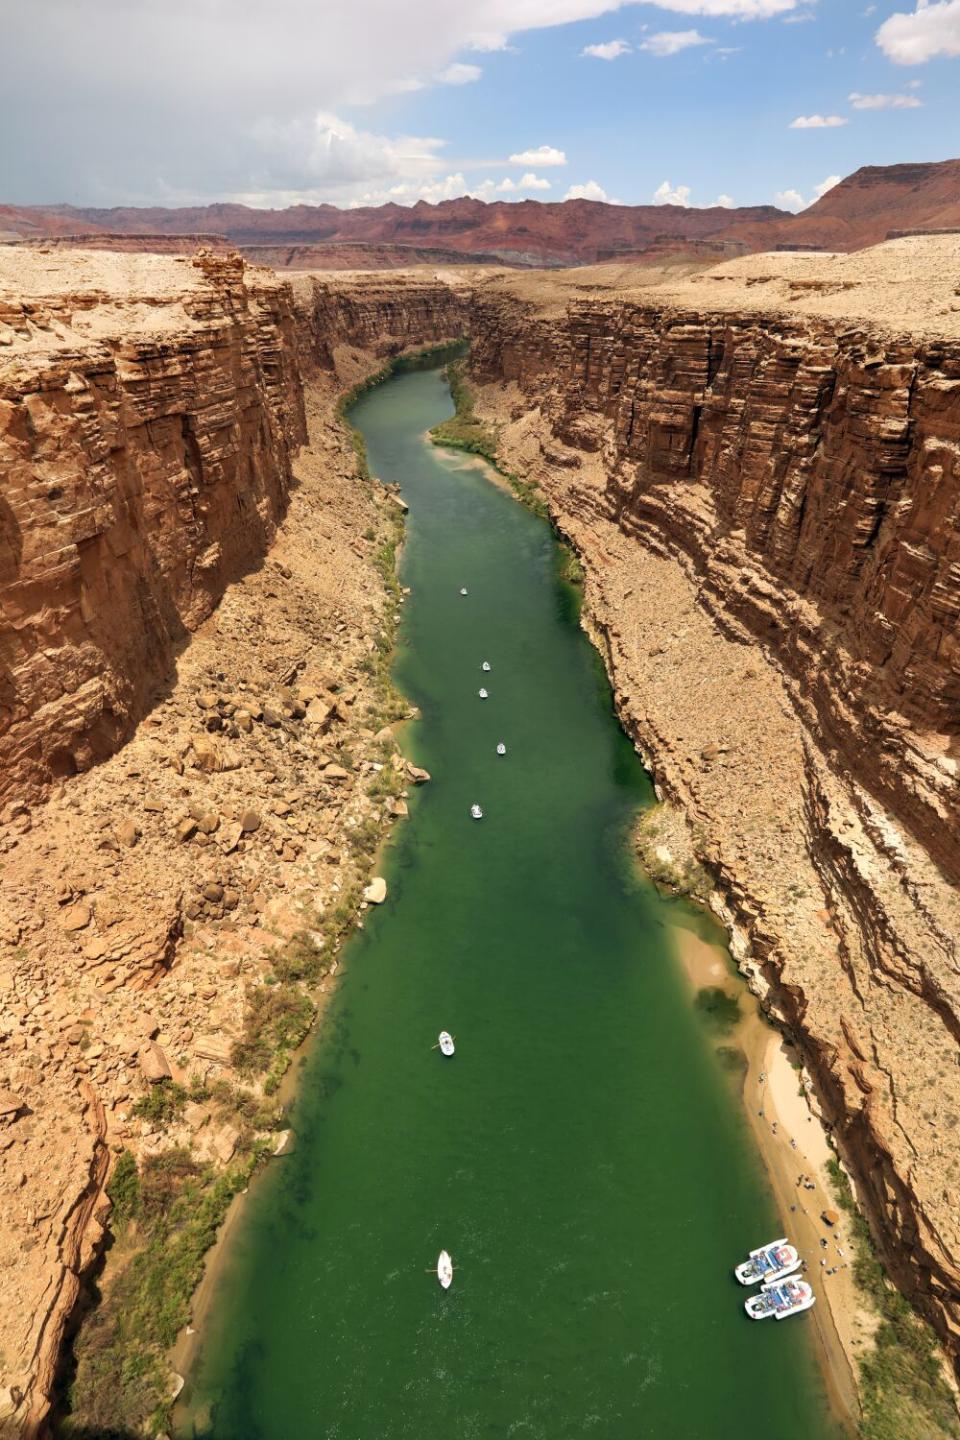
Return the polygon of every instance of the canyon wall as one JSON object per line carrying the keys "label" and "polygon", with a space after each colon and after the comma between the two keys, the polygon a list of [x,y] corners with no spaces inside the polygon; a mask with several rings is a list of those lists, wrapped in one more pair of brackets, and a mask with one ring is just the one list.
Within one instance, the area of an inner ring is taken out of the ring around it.
{"label": "canyon wall", "polygon": [[409,275],[337,277],[310,274],[291,277],[299,324],[299,357],[305,375],[322,371],[340,375],[347,383],[369,373],[371,360],[392,358],[408,348],[439,344],[464,335],[468,324],[468,292],[442,280]]}
{"label": "canyon wall", "polygon": [[519,286],[485,287],[474,297],[472,365],[485,415],[498,424],[503,464],[544,491],[556,523],[576,544],[586,562],[588,610],[612,672],[620,712],[668,795],[681,802],[725,902],[743,967],[803,1049],[893,1276],[934,1322],[956,1359],[960,1349],[960,1234],[954,1128],[960,1120],[960,982],[956,939],[960,861],[956,736],[960,719],[960,340],[897,335],[855,321],[764,313],[754,302],[739,312],[658,303],[583,302],[563,310],[526,299]]}
{"label": "canyon wall", "polygon": [[92,284],[38,299],[28,295],[0,302],[0,324],[11,361],[0,373],[0,767],[0,801],[29,798],[46,782],[87,768],[113,751],[141,718],[190,632],[210,613],[228,584],[263,557],[287,504],[292,454],[305,436],[291,293],[268,274],[246,275],[241,260],[208,256],[182,263],[182,281],[156,296],[140,289],[112,316]]}
{"label": "canyon wall", "polygon": [[891,338],[845,323],[583,303],[572,306],[564,325],[525,324],[514,305],[479,311],[474,365],[480,378],[518,379],[528,393],[541,393],[553,433],[575,447],[605,447],[607,511],[628,533],[658,535],[686,552],[704,577],[704,594],[722,602],[802,680],[822,738],[843,757],[843,763],[896,809],[954,879],[960,878],[960,808],[951,740],[960,724],[960,343]]}
{"label": "canyon wall", "polygon": [[[292,456],[305,437],[300,372],[334,371],[357,350],[356,373],[366,373],[371,360],[462,333],[463,304],[449,287],[432,281],[336,287],[310,276],[299,282],[296,309],[291,287],[237,258],[208,255],[180,262],[150,294],[153,259],[131,273],[131,290],[114,318],[104,308],[96,274],[85,289],[82,271],[53,294],[0,301],[0,333],[16,362],[0,372],[0,764],[0,802],[30,800],[50,781],[87,769],[126,740],[170,674],[175,655],[231,583],[263,558],[288,503]],[[18,262],[43,267],[37,251]],[[69,276],[67,253],[56,258]]]}

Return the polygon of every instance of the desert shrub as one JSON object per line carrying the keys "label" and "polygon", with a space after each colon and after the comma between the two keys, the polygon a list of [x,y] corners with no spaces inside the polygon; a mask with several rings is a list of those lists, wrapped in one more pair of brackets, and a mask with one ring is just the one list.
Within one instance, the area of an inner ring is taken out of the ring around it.
{"label": "desert shrub", "polygon": [[118,1157],[111,1176],[106,1187],[106,1192],[112,1202],[111,1225],[115,1232],[119,1232],[138,1212],[140,1200],[140,1182],[137,1164],[131,1151],[124,1149]]}
{"label": "desert shrub", "polygon": [[150,1086],[149,1090],[135,1102],[131,1109],[131,1114],[138,1118],[145,1119],[156,1125],[163,1126],[178,1118],[181,1114],[188,1098],[188,1093],[184,1087],[170,1080],[162,1080]]}

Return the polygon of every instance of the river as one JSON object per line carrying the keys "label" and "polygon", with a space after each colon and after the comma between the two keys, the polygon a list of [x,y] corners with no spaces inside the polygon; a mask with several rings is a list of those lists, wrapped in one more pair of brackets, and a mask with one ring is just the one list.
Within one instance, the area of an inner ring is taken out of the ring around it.
{"label": "river", "polygon": [[[685,909],[658,896],[634,867],[626,838],[632,815],[653,796],[649,780],[617,722],[599,659],[578,626],[575,595],[558,574],[556,545],[546,524],[522,508],[477,466],[434,449],[424,432],[453,411],[442,371],[401,374],[363,397],[351,415],[366,440],[372,473],[399,482],[410,509],[401,580],[409,587],[394,675],[423,714],[403,743],[434,780],[417,792],[382,861],[390,895],[348,946],[339,987],[304,1063],[294,1114],[296,1148],[257,1182],[232,1233],[187,1389],[183,1434],[225,1440],[478,1440],[495,1437],[552,1440],[595,1434],[601,1440],[734,1440],[752,1432],[777,1440],[835,1440],[806,1318],[750,1323],[730,1268],[753,1246],[780,1233],[767,1182],[734,1092],[694,1008],[674,947]],[[429,1271],[445,1247],[457,1268],[449,1294]],[[432,1046],[444,1026],[456,1035],[457,1055],[445,1061]]]}

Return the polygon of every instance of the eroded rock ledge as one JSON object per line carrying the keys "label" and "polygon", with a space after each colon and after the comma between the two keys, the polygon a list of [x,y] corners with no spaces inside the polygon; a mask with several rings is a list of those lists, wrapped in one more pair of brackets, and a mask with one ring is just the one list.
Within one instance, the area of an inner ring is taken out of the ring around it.
{"label": "eroded rock ledge", "polygon": [[480,286],[472,300],[473,368],[485,414],[498,424],[504,466],[542,488],[557,524],[576,544],[586,564],[589,614],[607,655],[621,713],[667,794],[681,802],[729,906],[744,968],[803,1045],[893,1277],[930,1316],[956,1360],[960,1350],[960,1118],[958,929],[960,857],[956,741],[960,709],[960,332],[934,339],[839,317],[764,312],[760,301],[719,312],[677,300],[576,302],[564,308],[500,282]]}

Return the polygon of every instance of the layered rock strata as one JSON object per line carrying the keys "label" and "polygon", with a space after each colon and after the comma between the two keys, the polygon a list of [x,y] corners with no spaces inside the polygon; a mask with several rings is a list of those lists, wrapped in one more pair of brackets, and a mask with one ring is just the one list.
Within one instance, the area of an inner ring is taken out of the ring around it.
{"label": "layered rock strata", "polygon": [[328,372],[347,378],[369,373],[371,359],[387,360],[408,348],[442,343],[465,334],[468,321],[468,283],[454,273],[444,280],[418,275],[375,275],[331,276],[323,274],[307,274],[291,277],[299,325],[299,350],[304,373]]}
{"label": "layered rock strata", "polygon": [[960,708],[960,335],[935,340],[826,316],[789,316],[757,305],[721,313],[669,303],[575,303],[561,313],[506,286],[486,286],[473,299],[473,366],[484,412],[498,424],[504,465],[543,489],[554,517],[586,560],[589,613],[610,666],[621,714],[668,795],[681,803],[726,901],[744,968],[803,1046],[891,1271],[934,1321],[955,1359],[960,1351],[960,1100],[957,923],[960,912],[956,738]]}
{"label": "layered rock strata", "polygon": [[[81,259],[73,273],[69,255],[0,254],[0,280],[7,279],[7,298],[0,299],[0,333],[7,355],[0,381],[0,802],[34,798],[44,784],[89,768],[131,734],[187,637],[211,612],[225,588],[263,556],[287,507],[293,452],[306,439],[290,291],[266,272],[245,272],[241,260],[206,255],[186,260],[132,265],[113,307],[104,292],[110,257]],[[65,281],[39,294],[48,265]]]}

